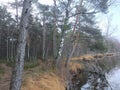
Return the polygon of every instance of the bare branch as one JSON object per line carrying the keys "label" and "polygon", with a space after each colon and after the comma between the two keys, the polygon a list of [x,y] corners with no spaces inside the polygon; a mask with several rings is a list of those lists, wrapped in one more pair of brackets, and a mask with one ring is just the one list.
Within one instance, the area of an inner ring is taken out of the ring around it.
{"label": "bare branch", "polygon": [[99,12],[100,11],[94,11],[90,12],[87,12],[83,13],[79,12],[74,14],[70,16],[69,15],[69,19],[71,17],[73,17],[80,14],[82,15],[83,14],[95,14]]}

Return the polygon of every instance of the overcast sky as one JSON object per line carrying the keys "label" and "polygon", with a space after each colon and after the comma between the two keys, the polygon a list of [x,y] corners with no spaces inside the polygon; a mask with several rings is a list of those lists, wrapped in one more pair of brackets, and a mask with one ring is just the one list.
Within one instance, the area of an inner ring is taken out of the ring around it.
{"label": "overcast sky", "polygon": [[[109,20],[110,18],[111,24],[111,29],[117,28],[116,29],[115,31],[109,30],[113,32],[112,36],[113,36],[119,40],[120,42],[120,0],[115,0],[118,2],[114,4],[109,8],[109,12],[106,16],[105,14],[103,15],[104,14],[98,15],[99,27],[103,29],[103,32],[105,32],[107,25],[107,16]],[[41,0],[39,1],[43,4],[47,4],[52,5],[53,4],[53,0]],[[10,2],[14,2],[16,0],[0,0],[0,3],[4,3],[3,4]]]}
{"label": "overcast sky", "polygon": [[[43,4],[47,4],[51,5],[53,2],[53,0],[38,0]],[[0,0],[0,3],[13,2],[16,0]]]}

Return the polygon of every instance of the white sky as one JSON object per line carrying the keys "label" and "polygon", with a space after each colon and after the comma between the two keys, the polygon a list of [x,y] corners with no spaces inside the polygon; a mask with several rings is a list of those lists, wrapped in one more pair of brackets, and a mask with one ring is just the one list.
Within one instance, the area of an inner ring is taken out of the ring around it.
{"label": "white sky", "polygon": [[[107,21],[106,16],[108,16],[108,17],[112,15],[111,19],[111,23],[112,27],[111,25],[112,28],[117,27],[117,30],[113,32],[115,33],[112,35],[120,41],[120,2],[119,0],[115,0],[119,2],[119,3],[115,4],[110,7],[109,12],[107,15],[99,15],[99,20],[98,18],[99,24],[98,23],[99,27],[103,29],[103,32],[105,32],[107,24]],[[47,4],[52,5],[53,4],[53,0],[38,0],[43,4]],[[16,0],[0,0],[0,3],[3,4],[10,2],[14,2]]]}
{"label": "white sky", "polygon": [[[38,0],[43,4],[47,4],[51,5],[53,2],[53,0]],[[0,0],[0,3],[5,3],[10,2],[14,2],[16,0]]]}
{"label": "white sky", "polygon": [[[114,5],[109,8],[109,13],[105,15],[100,15],[100,19],[99,17],[100,21],[100,27],[104,29],[105,30],[107,29],[104,27],[107,27],[107,16],[108,18],[109,19],[110,19],[111,26],[109,27],[112,29],[116,28],[116,30],[115,31],[111,30],[109,30],[113,32],[112,36],[116,38],[120,41],[120,3],[118,3]],[[120,0],[115,0],[118,1]]]}

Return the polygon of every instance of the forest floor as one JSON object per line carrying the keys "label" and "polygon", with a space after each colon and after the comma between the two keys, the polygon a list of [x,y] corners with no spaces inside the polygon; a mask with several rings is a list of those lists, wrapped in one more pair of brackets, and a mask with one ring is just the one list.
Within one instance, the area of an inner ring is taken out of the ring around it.
{"label": "forest floor", "polygon": [[[45,63],[42,63],[39,65],[32,68],[30,68],[26,70],[26,69],[24,70],[23,77],[22,89],[20,90],[65,90],[65,87],[63,82],[61,78],[55,73],[55,69],[50,65],[53,65],[47,62],[43,62]],[[12,68],[8,66],[5,64],[0,64],[0,69],[2,69],[5,71],[1,73],[0,74],[0,90],[9,90],[10,81],[12,72]],[[47,68],[46,66],[47,64]],[[49,84],[49,88],[48,86]]]}
{"label": "forest floor", "polygon": [[[65,83],[62,83],[66,81],[61,80],[64,78],[58,77],[58,74],[56,74],[56,69],[54,67],[52,62],[51,61],[43,62],[42,62],[39,60],[38,64],[34,63],[30,64],[29,63],[26,65],[29,65],[24,67],[26,67],[24,72],[23,75],[23,81],[22,90],[59,90],[60,87],[60,90],[65,90]],[[0,69],[5,71],[1,73],[0,74],[0,90],[9,90],[10,81],[12,72],[12,68],[3,63],[0,64]],[[94,58],[104,56],[100,54],[92,56],[91,55],[87,55],[85,56],[72,58],[71,61],[73,61],[73,63],[70,66],[70,69],[74,71],[75,71],[79,68],[83,68],[82,67],[81,65],[78,65],[78,63],[74,63],[75,62],[74,61],[79,60],[92,60]],[[65,70],[61,71],[63,72],[63,76],[65,76],[66,72]],[[109,56],[111,56],[111,54],[106,54]],[[50,85],[52,86],[47,86]],[[55,87],[54,89],[52,88]],[[52,84],[51,82],[52,80]]]}
{"label": "forest floor", "polygon": [[10,81],[11,75],[11,67],[8,67],[8,66],[4,64],[0,64],[0,69],[1,67],[4,71],[5,72],[1,74],[0,77],[0,90],[9,90]]}
{"label": "forest floor", "polygon": [[[40,60],[37,61],[39,62],[33,62],[27,63],[29,62],[25,63],[25,65],[23,75],[23,80],[22,89],[20,90],[44,90],[42,89],[39,89],[41,84],[42,85],[41,88],[44,86],[46,89],[46,85],[43,85],[44,83],[48,83],[49,85],[49,81],[53,81],[53,84],[55,84],[50,86],[53,86],[46,90],[58,90],[60,89],[55,89],[57,88],[59,88],[57,87],[61,88],[60,90],[65,90],[63,89],[61,89],[65,87],[64,86],[64,84],[63,86],[61,82],[58,81],[61,80],[55,73],[56,69],[53,67],[53,63],[52,62],[48,60],[47,62],[44,62]],[[10,81],[12,73],[12,70],[11,65],[9,65],[5,63],[0,63],[0,90],[9,90]],[[57,85],[55,86],[58,86],[53,89],[49,89],[52,88],[53,88],[54,85]],[[24,86],[25,84],[25,88]],[[43,82],[40,82],[41,81]]]}

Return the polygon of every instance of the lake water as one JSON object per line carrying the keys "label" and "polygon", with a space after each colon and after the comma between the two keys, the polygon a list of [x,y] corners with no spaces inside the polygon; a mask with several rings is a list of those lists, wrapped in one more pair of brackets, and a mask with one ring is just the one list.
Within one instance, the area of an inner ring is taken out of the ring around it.
{"label": "lake water", "polygon": [[[107,87],[103,89],[105,90],[120,90],[120,68],[117,67],[113,69],[108,73],[107,72],[106,77],[110,86],[111,87]],[[90,83],[86,83],[88,84],[83,85],[81,89],[82,90],[92,90],[94,89],[90,89]],[[100,90],[102,89],[98,89],[96,90]],[[113,89],[111,89],[111,88],[112,88]]]}
{"label": "lake water", "polygon": [[[113,90],[120,90],[120,68],[115,68],[111,70],[106,76],[109,83]],[[107,89],[110,90],[110,88]]]}

